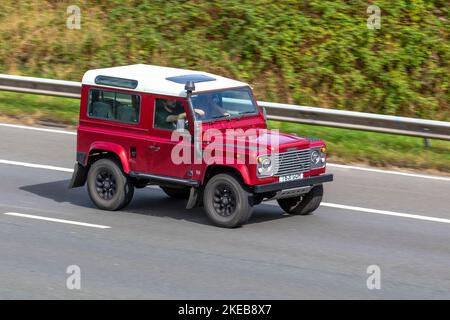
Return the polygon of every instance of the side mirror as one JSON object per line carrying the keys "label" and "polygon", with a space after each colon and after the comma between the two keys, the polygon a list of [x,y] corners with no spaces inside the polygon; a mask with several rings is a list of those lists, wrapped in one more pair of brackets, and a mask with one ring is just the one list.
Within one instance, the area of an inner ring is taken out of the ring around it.
{"label": "side mirror", "polygon": [[263,107],[262,106],[263,116],[266,122],[268,120],[267,117],[267,111],[265,107]]}

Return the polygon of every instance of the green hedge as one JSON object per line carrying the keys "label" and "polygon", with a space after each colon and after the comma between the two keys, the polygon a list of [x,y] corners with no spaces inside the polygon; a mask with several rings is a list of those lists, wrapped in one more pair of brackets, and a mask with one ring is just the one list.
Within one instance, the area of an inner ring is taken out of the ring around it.
{"label": "green hedge", "polygon": [[[255,88],[258,99],[316,106],[446,120],[450,120],[450,44],[449,40],[450,30],[448,1],[403,0],[395,1],[373,1],[382,9],[381,30],[370,30],[366,27],[368,2],[355,0],[323,1],[272,0],[172,1],[167,0],[127,1],[118,0],[82,1],[2,0],[0,11],[0,72],[79,80],[86,69],[135,63],[144,63],[200,69],[250,82]],[[66,28],[66,7],[77,4],[82,10],[82,30],[70,30]]]}

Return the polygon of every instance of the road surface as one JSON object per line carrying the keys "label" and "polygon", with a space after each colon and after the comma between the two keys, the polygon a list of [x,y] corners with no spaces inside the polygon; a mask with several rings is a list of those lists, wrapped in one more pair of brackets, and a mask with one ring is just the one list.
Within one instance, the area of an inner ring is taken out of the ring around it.
{"label": "road surface", "polygon": [[[399,174],[377,170],[331,165],[328,170],[335,174],[335,181],[326,185],[323,205],[312,216],[286,216],[274,202],[268,202],[256,207],[249,223],[240,228],[230,230],[211,226],[202,209],[184,210],[184,202],[170,199],[156,187],[137,190],[131,204],[122,212],[107,212],[96,209],[91,202],[85,188],[69,190],[68,185],[75,157],[76,136],[73,132],[36,130],[26,127],[0,124],[0,299],[319,299],[450,299],[450,178]],[[67,286],[67,268],[74,265],[81,269],[81,290],[69,290]],[[367,272],[370,265],[380,269],[380,289],[368,290],[368,278],[375,275]]]}

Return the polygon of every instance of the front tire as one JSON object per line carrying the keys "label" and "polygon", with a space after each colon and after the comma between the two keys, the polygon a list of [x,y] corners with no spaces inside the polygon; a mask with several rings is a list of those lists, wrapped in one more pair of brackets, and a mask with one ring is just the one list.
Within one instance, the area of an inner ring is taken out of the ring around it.
{"label": "front tire", "polygon": [[242,186],[240,181],[234,175],[228,174],[218,174],[209,180],[204,191],[203,198],[203,202],[206,213],[215,226],[227,228],[232,228],[240,226],[246,223],[249,219],[252,213],[252,206],[249,202],[249,194]]}
{"label": "front tire", "polygon": [[100,159],[91,166],[88,173],[87,182],[88,193],[92,201],[99,209],[111,211],[120,210],[131,202],[134,194],[134,187],[130,178],[124,174],[119,164],[115,160],[109,159]]}
{"label": "front tire", "polygon": [[323,194],[323,185],[319,185],[312,188],[307,194],[297,197],[292,198],[278,199],[277,201],[280,206],[286,213],[294,215],[306,215],[310,214],[314,211],[319,207],[322,200]]}

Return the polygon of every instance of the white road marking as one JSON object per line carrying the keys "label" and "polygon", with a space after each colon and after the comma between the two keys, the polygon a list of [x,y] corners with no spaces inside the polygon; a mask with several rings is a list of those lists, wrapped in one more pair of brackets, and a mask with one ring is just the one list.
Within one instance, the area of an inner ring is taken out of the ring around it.
{"label": "white road marking", "polygon": [[417,178],[430,179],[444,181],[450,181],[450,178],[446,177],[441,177],[429,175],[413,174],[414,173],[401,172],[370,168],[354,166],[337,164],[329,163],[327,163],[327,167],[332,167],[345,169],[349,169],[363,171],[378,173],[388,174],[395,175],[410,177]]}
{"label": "white road marking", "polygon": [[[376,173],[396,175],[415,178],[419,178],[436,180],[445,181],[450,181],[450,178],[446,177],[441,177],[429,175],[425,175],[394,171],[378,169],[374,169],[365,167],[363,167],[330,163],[326,163],[328,167],[332,167],[346,169],[356,170]],[[74,131],[61,130],[41,128],[29,126],[4,123],[0,123],[0,126],[12,128],[41,131],[44,132],[64,134],[71,135],[75,135],[78,134]]]}
{"label": "white road marking", "polygon": [[103,229],[108,229],[112,227],[101,225],[87,223],[68,220],[58,219],[40,216],[24,214],[12,212],[6,212],[8,213],[4,213],[4,215],[20,217],[46,221],[62,223],[88,227]]}
{"label": "white road marking", "polygon": [[402,213],[390,211],[373,209],[353,206],[343,205],[323,202],[320,206],[339,209],[369,213],[379,214],[383,215],[394,216],[413,219],[429,221],[435,222],[446,223],[450,224],[450,219],[439,218],[419,215],[414,214]]}
{"label": "white road marking", "polygon": [[[401,213],[389,211],[358,207],[352,206],[329,203],[322,202],[321,206],[347,210],[363,212],[368,213],[373,213],[394,216],[430,221],[437,222],[446,223],[450,223],[450,219],[446,219],[424,216],[412,214]],[[73,172],[73,169],[51,166],[34,164],[28,163],[3,160],[0,159],[0,164],[5,164],[21,166],[49,170],[67,172]]]}
{"label": "white road marking", "polygon": [[19,125],[4,123],[0,123],[0,126],[5,127],[20,129],[24,129],[29,130],[39,131],[51,133],[55,133],[71,135],[75,135],[78,134],[74,131],[61,130],[55,129],[51,129],[35,127],[29,126]]}
{"label": "white road marking", "polygon": [[12,165],[19,166],[34,168],[40,169],[51,170],[55,171],[68,172],[72,173],[74,171],[73,169],[54,166],[36,164],[23,162],[12,161],[1,159],[0,160],[0,164]]}

